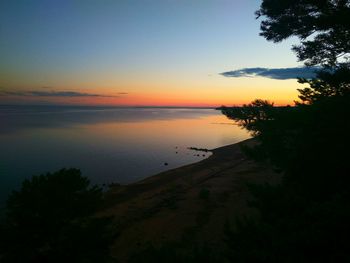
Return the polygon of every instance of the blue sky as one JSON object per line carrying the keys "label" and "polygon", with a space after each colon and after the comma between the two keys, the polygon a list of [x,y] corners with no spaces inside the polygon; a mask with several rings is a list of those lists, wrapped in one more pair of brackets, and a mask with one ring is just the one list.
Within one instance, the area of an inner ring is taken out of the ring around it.
{"label": "blue sky", "polygon": [[[87,0],[76,1],[22,0],[2,0],[0,4],[0,78],[0,86],[7,89],[27,89],[36,90],[45,87],[53,87],[57,90],[88,92],[125,92],[135,94],[158,94],[162,86],[170,92],[177,90],[181,92],[186,89],[200,90],[200,83],[215,83],[212,79],[217,79],[218,87],[224,82],[230,81],[235,85],[233,80],[221,80],[220,72],[252,67],[277,68],[293,67],[300,65],[290,50],[293,39],[276,45],[259,36],[259,21],[255,20],[254,11],[258,9],[260,1],[233,0],[229,1],[172,1],[168,0],[156,1],[141,0],[137,1]],[[205,82],[208,76],[212,77],[210,81]]]}

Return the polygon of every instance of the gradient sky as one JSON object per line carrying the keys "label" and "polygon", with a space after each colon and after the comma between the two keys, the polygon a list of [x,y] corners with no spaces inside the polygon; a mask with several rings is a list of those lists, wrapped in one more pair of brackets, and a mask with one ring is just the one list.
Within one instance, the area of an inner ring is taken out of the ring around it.
{"label": "gradient sky", "polygon": [[221,75],[222,72],[251,67],[278,68],[296,67],[300,65],[290,48],[296,41],[292,39],[279,44],[268,42],[258,35],[260,22],[255,19],[254,12],[260,6],[260,1],[252,0],[211,1],[207,0],[137,0],[69,0],[0,0],[0,104],[9,104],[14,103],[29,104],[52,103],[56,104],[131,105],[214,106],[247,103],[256,98],[268,99],[280,104],[292,103],[297,97],[296,88],[300,88],[295,79],[281,80],[259,77],[249,77],[231,78]]}

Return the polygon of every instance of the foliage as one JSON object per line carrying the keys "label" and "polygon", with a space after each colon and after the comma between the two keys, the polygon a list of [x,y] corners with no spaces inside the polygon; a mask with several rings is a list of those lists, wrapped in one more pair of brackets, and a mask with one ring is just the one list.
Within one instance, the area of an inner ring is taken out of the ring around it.
{"label": "foliage", "polygon": [[317,78],[309,80],[300,78],[298,82],[302,84],[307,83],[310,87],[302,89],[297,89],[300,93],[299,97],[303,103],[311,104],[318,101],[332,97],[343,96],[349,95],[350,89],[350,68],[349,64],[344,63],[334,68],[333,72],[326,70],[318,72]]}
{"label": "foliage", "polygon": [[24,181],[20,190],[14,192],[9,196],[7,204],[7,215],[1,238],[1,246],[2,262],[109,262],[109,247],[114,237],[110,228],[111,218],[94,216],[102,201],[102,189],[96,186],[89,187],[89,180],[81,175],[80,171],[76,169],[63,169],[53,173],[48,173],[44,175],[34,176],[29,180]]}
{"label": "foliage", "polygon": [[259,124],[262,122],[267,122],[273,119],[272,115],[275,111],[273,104],[265,100],[257,99],[249,104],[245,104],[241,107],[230,108],[222,107],[222,113],[231,119],[238,120],[241,125],[253,133],[253,135],[259,135]]}
{"label": "foliage", "polygon": [[340,58],[346,58],[350,52],[350,24],[349,20],[350,14],[350,0],[263,0],[260,8],[256,13],[257,17],[265,17],[261,24],[261,35],[267,39],[275,42],[279,42],[292,36],[296,36],[301,40],[301,44],[293,47],[299,59],[309,65],[322,64],[333,66],[338,63]]}
{"label": "foliage", "polygon": [[273,263],[288,262],[292,263],[297,262],[349,262],[350,257],[349,252],[349,241],[348,241],[350,229],[349,223],[350,215],[350,207],[348,202],[349,194],[343,194],[336,195],[323,202],[317,202],[306,199],[295,194],[293,190],[287,191],[285,187],[281,186],[261,186],[256,188],[254,193],[257,201],[255,205],[260,211],[260,218],[255,220],[251,218],[238,222],[237,227],[235,231],[229,230],[227,235],[228,245],[231,248],[228,255],[231,262],[260,262]]}
{"label": "foliage", "polygon": [[[243,221],[236,231],[229,234],[229,244],[232,249],[230,255],[235,262],[346,262],[350,260],[348,236],[350,235],[350,216],[349,193],[350,178],[348,174],[348,158],[350,126],[349,118],[350,114],[350,98],[348,91],[328,96],[317,97],[311,96],[310,104],[300,104],[295,107],[258,107],[254,110],[250,105],[246,108],[223,109],[224,114],[238,121],[241,126],[252,132],[259,143],[256,147],[250,150],[251,156],[259,160],[268,160],[275,166],[283,171],[283,179],[281,184],[273,187],[256,186],[253,192],[256,201],[253,205],[260,213],[260,219]],[[245,112],[255,112],[255,116],[246,120]]]}
{"label": "foliage", "polygon": [[348,262],[350,258],[349,250],[350,216],[349,192],[350,178],[347,174],[350,126],[350,64],[346,61],[350,46],[350,1],[338,0],[305,0],[289,1],[264,0],[256,15],[266,17],[261,26],[262,35],[269,40],[279,42],[291,36],[296,36],[301,39],[301,44],[293,48],[299,58],[309,64],[324,64],[324,68],[317,75],[316,79],[299,79],[300,83],[310,86],[299,90],[301,102],[296,103],[296,107],[274,107],[272,103],[261,100],[256,100],[250,104],[234,108],[223,108],[221,112],[252,133],[259,143],[255,148],[248,150],[251,156],[260,160],[267,160],[282,171],[283,181],[278,185],[258,185],[251,188],[256,201],[251,204],[259,211],[259,218],[248,218],[239,222],[236,229],[228,231],[229,257],[233,262]]}

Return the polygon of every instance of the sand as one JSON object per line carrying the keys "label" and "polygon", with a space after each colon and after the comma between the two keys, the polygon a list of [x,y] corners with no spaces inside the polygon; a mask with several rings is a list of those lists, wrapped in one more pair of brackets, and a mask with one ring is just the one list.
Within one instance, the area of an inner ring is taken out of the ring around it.
{"label": "sand", "polygon": [[112,248],[112,254],[123,262],[132,253],[150,244],[157,246],[170,242],[185,242],[203,244],[220,249],[224,247],[224,226],[228,223],[234,227],[235,218],[250,215],[257,212],[246,203],[252,198],[247,186],[248,183],[270,183],[274,184],[279,182],[281,175],[277,174],[266,164],[258,163],[247,158],[241,149],[241,145],[255,145],[253,138],[240,143],[222,147],[212,150],[213,154],[208,158],[199,162],[174,169],[152,176],[139,182],[123,186],[113,186],[106,194],[106,207],[103,211],[102,215],[111,215],[115,217],[115,223],[118,227],[120,234]]}

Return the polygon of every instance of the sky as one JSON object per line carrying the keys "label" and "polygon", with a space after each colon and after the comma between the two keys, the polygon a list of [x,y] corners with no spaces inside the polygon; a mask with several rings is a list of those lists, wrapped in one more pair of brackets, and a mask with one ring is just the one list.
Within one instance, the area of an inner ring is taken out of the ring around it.
{"label": "sky", "polygon": [[288,70],[301,66],[290,48],[298,42],[293,38],[278,44],[267,41],[259,35],[260,21],[255,19],[254,12],[259,8],[260,0],[190,0],[56,0],[0,0],[0,104],[66,104],[89,105],[142,106],[200,106],[241,105],[257,98],[272,100],[278,105],[292,104],[297,98],[297,88],[301,88],[294,77],[279,77],[269,74],[261,74],[261,70],[254,74],[235,74],[241,70],[261,69],[270,70]]}

